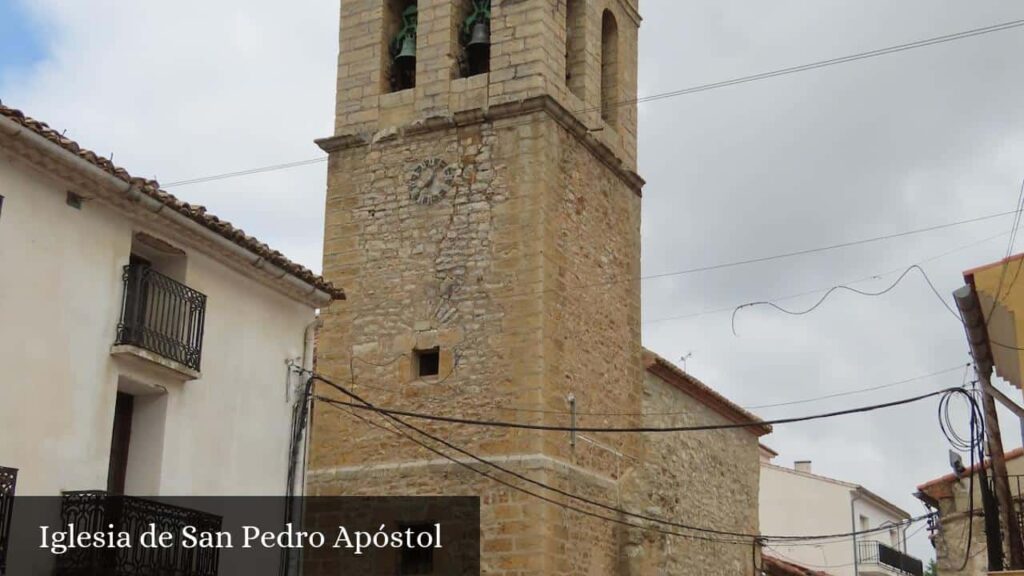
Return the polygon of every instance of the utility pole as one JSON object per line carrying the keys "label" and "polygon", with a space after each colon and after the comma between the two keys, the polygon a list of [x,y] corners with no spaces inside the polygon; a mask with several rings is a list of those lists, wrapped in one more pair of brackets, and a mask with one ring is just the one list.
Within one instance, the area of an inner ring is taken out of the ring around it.
{"label": "utility pole", "polygon": [[990,376],[991,370],[986,372],[979,368],[978,375],[982,385],[982,399],[985,418],[985,428],[988,439],[996,495],[1002,519],[1006,527],[1006,536],[1009,541],[1010,569],[1018,570],[1024,568],[1024,549],[1022,545],[1020,527],[1017,521],[1012,497],[1009,486],[1008,476],[995,401],[988,391],[991,387]]}
{"label": "utility pole", "polygon": [[1008,475],[995,402],[990,390],[992,390],[991,375],[994,365],[988,341],[987,324],[977,294],[972,285],[967,285],[954,292],[954,297],[961,314],[978,378],[981,385],[982,401],[989,456],[992,464],[993,480],[998,506],[998,514],[1001,521],[1005,526],[1006,548],[1010,555],[1010,569],[1017,570],[1024,568],[1024,546],[1009,487]]}

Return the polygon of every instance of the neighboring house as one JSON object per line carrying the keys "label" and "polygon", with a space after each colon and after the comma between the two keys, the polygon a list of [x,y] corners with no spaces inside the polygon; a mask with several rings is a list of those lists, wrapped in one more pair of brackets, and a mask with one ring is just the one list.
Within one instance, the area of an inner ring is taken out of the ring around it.
{"label": "neighboring house", "polygon": [[1024,264],[1024,254],[1017,254],[1001,261],[981,266],[964,272],[963,277],[966,285],[958,294],[968,302],[973,301],[980,316],[975,322],[985,327],[974,334],[980,339],[971,348],[982,357],[976,359],[980,364],[994,370],[994,374],[1017,388],[1024,388],[1024,322],[1019,321],[1024,313],[1024,282],[1016,281]]}
{"label": "neighboring house", "polygon": [[[919,485],[915,496],[938,513],[938,520],[934,525],[930,537],[935,548],[938,573],[944,576],[983,576],[989,574],[987,549],[982,499],[978,473],[980,467],[976,465],[959,479],[952,473]],[[1005,453],[1010,490],[1019,508],[1024,482],[1024,449],[1018,448]],[[973,516],[967,513],[972,504],[969,489],[972,483],[971,475],[974,481]],[[991,482],[990,462],[986,461],[985,466]],[[973,526],[969,527],[968,516],[973,519]],[[1021,519],[1021,512],[1018,507],[1017,519]]]}
{"label": "neighboring house", "polygon": [[764,448],[762,452],[760,495],[761,534],[775,536],[795,536],[825,534],[844,534],[853,531],[871,533],[829,541],[797,541],[790,544],[773,543],[765,553],[789,562],[810,568],[824,570],[836,576],[883,576],[905,574],[921,576],[923,569],[922,561],[905,554],[906,527],[899,525],[911,517],[908,513],[860,485],[813,474],[810,461],[796,462],[793,469],[772,464],[773,452]]}
{"label": "neighboring house", "polygon": [[807,568],[794,563],[779,559],[765,554],[762,561],[762,571],[764,576],[833,576],[827,572]]}
{"label": "neighboring house", "polygon": [[160,190],[156,182],[138,178],[17,110],[0,105],[0,431],[0,479],[10,478],[16,495],[60,495],[84,491],[135,496],[210,495],[280,495],[286,492],[292,410],[302,378],[285,363],[311,367],[313,330],[317,309],[345,296],[340,290],[229,224]]}

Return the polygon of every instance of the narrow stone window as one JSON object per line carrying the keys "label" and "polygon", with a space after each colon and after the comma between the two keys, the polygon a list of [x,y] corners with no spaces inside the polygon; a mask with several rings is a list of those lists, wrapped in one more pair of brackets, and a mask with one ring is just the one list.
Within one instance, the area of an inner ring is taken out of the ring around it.
{"label": "narrow stone window", "polygon": [[438,376],[440,368],[440,353],[439,348],[435,347],[430,349],[414,351],[414,372],[415,376],[421,378]]}
{"label": "narrow stone window", "polygon": [[0,216],[2,216],[2,211],[3,207],[4,197],[3,195],[0,195]]}
{"label": "narrow stone window", "polygon": [[566,8],[566,32],[565,77],[566,85],[574,95],[581,99],[584,99],[584,72],[586,59],[585,36],[585,0],[568,0]]}
{"label": "narrow stone window", "polygon": [[66,192],[66,204],[71,207],[78,210],[82,209],[83,200],[82,196],[70,191]]}
{"label": "narrow stone window", "polygon": [[619,62],[618,29],[617,22],[611,11],[605,10],[602,17],[601,76],[601,88],[602,118],[609,124],[614,126],[617,122],[620,95],[619,86]]}
{"label": "narrow stone window", "polygon": [[383,13],[383,41],[385,45],[383,52],[383,84],[384,92],[393,92],[413,88],[416,83],[416,75],[418,8],[416,0],[384,0]]}
{"label": "narrow stone window", "polygon": [[458,76],[464,78],[490,72],[491,34],[491,0],[459,0],[458,8],[455,12],[455,22],[456,30],[454,35],[455,51],[458,67]]}

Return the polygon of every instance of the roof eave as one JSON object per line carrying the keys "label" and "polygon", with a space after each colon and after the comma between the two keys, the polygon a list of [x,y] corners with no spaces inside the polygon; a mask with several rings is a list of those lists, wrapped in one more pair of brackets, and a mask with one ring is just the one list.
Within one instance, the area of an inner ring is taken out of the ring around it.
{"label": "roof eave", "polygon": [[[313,283],[269,262],[267,256],[256,252],[199,222],[193,217],[160,200],[155,194],[159,189],[149,190],[154,184],[144,179],[131,177],[127,172],[114,166],[107,160],[108,167],[102,167],[41,134],[36,130],[5,115],[0,115],[0,135],[10,138],[16,144],[20,142],[55,162],[68,167],[92,181],[96,187],[121,200],[126,200],[137,205],[150,202],[150,211],[157,216],[184,228],[236,255],[266,276],[270,284],[285,282],[290,288],[282,291],[306,304],[316,308],[328,305],[332,300],[345,300],[345,291],[332,286]],[[236,235],[245,235],[240,230]]]}

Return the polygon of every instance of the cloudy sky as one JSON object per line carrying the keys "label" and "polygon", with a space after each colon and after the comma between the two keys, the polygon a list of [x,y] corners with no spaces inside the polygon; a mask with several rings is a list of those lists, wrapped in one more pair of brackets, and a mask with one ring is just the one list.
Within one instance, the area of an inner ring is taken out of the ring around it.
{"label": "cloudy sky", "polygon": [[[644,275],[653,275],[911,230],[1014,209],[1024,169],[1023,28],[849,64],[645,104],[640,111],[640,172],[646,179],[643,232]],[[321,156],[312,139],[331,133],[339,0],[184,0],[168,3],[109,0],[0,0],[0,97],[139,174],[168,182]],[[673,360],[692,354],[686,368],[742,405],[754,406],[885,384],[964,365],[968,359],[962,330],[916,275],[877,299],[838,294],[813,314],[790,318],[766,308],[743,310],[733,333],[727,309],[749,301],[775,299],[886,274],[856,286],[874,290],[888,285],[902,268],[921,261],[944,295],[962,284],[961,270],[1002,258],[1011,222],[1009,217],[873,244],[715,271],[644,281],[645,345]],[[639,95],[653,94],[1024,18],[1024,6],[1012,1],[889,0],[644,0]],[[822,422],[779,427],[765,442],[781,453],[781,464],[811,458],[816,472],[864,484],[915,514],[924,510],[911,495],[914,485],[947,472],[946,444],[937,427],[934,401],[916,406]],[[320,268],[325,166],[317,165],[172,189],[181,198],[201,204],[316,270]],[[890,400],[961,383],[964,373],[957,372],[840,400],[758,410],[763,417],[790,416]],[[1003,413],[1007,449],[1021,443],[1015,420]],[[929,558],[930,548],[922,533],[911,544],[912,553]],[[812,304],[821,293],[779,302],[796,309]]]}

